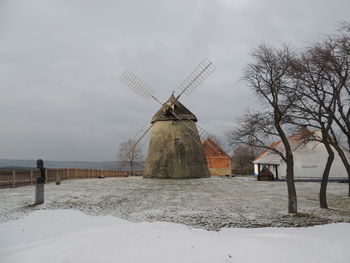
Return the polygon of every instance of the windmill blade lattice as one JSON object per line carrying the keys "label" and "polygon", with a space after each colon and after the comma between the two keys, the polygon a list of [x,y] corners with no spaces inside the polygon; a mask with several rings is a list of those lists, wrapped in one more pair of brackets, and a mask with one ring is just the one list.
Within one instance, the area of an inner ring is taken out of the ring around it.
{"label": "windmill blade lattice", "polygon": [[177,97],[179,97],[184,93],[187,95],[189,95],[207,78],[216,68],[210,60],[206,58],[205,57],[202,61],[192,72],[181,84],[179,88],[181,91],[180,95]]}
{"label": "windmill blade lattice", "polygon": [[142,147],[148,140],[150,136],[150,132],[149,132],[153,125],[153,124],[150,125],[146,124],[136,133],[132,139],[132,140],[134,143],[130,150],[127,154],[127,156],[131,154],[137,146]]}
{"label": "windmill blade lattice", "polygon": [[[220,145],[219,141],[215,138],[211,136],[210,135],[205,129],[198,125],[198,122],[197,125],[197,129],[200,137],[202,141],[206,141],[207,141],[207,144],[211,149],[212,151],[207,150],[206,153],[207,156],[211,156],[214,155],[214,157],[217,152],[218,154],[218,150],[215,146],[216,143],[216,145]],[[210,141],[209,141],[206,140],[210,139]],[[214,145],[212,143],[213,141]]]}
{"label": "windmill blade lattice", "polygon": [[149,132],[153,124],[149,125],[147,122],[134,136],[132,140],[135,142],[135,146],[138,145],[142,147],[149,138],[150,137],[150,133]]}
{"label": "windmill blade lattice", "polygon": [[153,97],[154,91],[150,86],[139,78],[133,73],[128,70],[126,70],[121,76],[119,79],[120,82],[129,88],[142,97],[146,99],[149,99]]}
{"label": "windmill blade lattice", "polygon": [[219,144],[219,143],[216,139],[211,136],[210,135],[207,131],[206,133],[206,130],[197,124],[197,127],[199,135],[202,140],[206,140],[210,138],[213,141],[217,144]]}

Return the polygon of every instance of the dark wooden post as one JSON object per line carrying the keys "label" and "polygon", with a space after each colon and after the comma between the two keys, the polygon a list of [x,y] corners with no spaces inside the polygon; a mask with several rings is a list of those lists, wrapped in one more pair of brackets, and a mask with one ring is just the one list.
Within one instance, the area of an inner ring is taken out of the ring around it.
{"label": "dark wooden post", "polygon": [[56,170],[56,185],[60,185],[60,175],[58,167]]}
{"label": "dark wooden post", "polygon": [[30,185],[33,185],[33,169],[31,169],[30,172]]}
{"label": "dark wooden post", "polygon": [[12,172],[12,186],[14,187],[16,183],[16,172],[14,169]]}
{"label": "dark wooden post", "polygon": [[46,170],[44,167],[44,165],[43,160],[39,159],[38,161],[37,159],[37,167],[40,171],[40,177],[36,179],[36,185],[35,200],[35,204],[40,204],[44,203],[44,186],[46,179]]}

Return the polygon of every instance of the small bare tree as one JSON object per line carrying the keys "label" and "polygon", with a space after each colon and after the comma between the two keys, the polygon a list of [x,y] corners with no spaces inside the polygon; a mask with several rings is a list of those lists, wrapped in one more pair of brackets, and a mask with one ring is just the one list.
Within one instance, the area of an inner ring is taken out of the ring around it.
{"label": "small bare tree", "polygon": [[119,147],[118,156],[119,166],[123,166],[128,165],[130,168],[130,175],[135,175],[135,166],[139,165],[139,162],[143,160],[144,158],[142,151],[142,148],[136,144],[135,145],[135,141],[130,139],[121,143]]}
{"label": "small bare tree", "polygon": [[240,145],[233,150],[232,158],[233,164],[241,170],[243,174],[247,174],[252,171],[253,166],[252,163],[256,156],[257,156],[257,152],[256,148],[245,145]]}

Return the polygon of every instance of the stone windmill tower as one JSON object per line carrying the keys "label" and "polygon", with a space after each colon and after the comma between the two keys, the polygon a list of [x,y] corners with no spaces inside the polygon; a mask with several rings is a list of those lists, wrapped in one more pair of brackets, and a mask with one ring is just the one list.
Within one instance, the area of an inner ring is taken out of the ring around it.
{"label": "stone windmill tower", "polygon": [[149,131],[151,131],[150,142],[144,170],[144,178],[165,178],[182,179],[208,177],[210,176],[202,144],[200,140],[208,134],[196,124],[197,120],[196,116],[182,104],[178,101],[182,94],[189,95],[211,73],[215,70],[214,65],[208,59],[204,59],[186,79],[182,83],[180,87],[181,92],[176,98],[173,93],[170,97],[164,104],[154,97],[154,91],[134,74],[128,71],[124,72],[120,79],[122,83],[130,88],[143,97],[147,99],[151,98],[158,102],[161,106],[152,118],[150,127],[145,126],[138,134],[138,139],[135,139],[135,146],[140,143],[145,138]]}

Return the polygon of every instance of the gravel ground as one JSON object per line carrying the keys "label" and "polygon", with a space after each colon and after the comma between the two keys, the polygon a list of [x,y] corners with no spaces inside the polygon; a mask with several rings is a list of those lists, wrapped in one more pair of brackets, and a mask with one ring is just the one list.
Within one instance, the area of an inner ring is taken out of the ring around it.
{"label": "gravel ground", "polygon": [[22,217],[34,210],[43,209],[77,209],[91,215],[112,215],[135,222],[146,221],[165,221],[185,224],[197,228],[203,228],[209,230],[218,230],[224,227],[273,227],[306,226],[336,222],[350,222],[350,199],[347,195],[347,184],[341,183],[328,183],[328,202],[330,209],[320,209],[318,202],[319,183],[296,183],[299,213],[295,215],[288,215],[287,210],[287,188],[285,182],[258,182],[255,178],[249,177],[221,178],[211,178],[187,180],[172,180],[144,179],[139,177],[124,178],[89,179],[70,181],[62,181],[61,185],[49,184],[45,185],[45,204],[33,206],[34,198],[34,186],[0,189],[0,222],[4,222]]}

